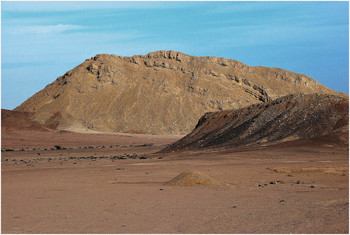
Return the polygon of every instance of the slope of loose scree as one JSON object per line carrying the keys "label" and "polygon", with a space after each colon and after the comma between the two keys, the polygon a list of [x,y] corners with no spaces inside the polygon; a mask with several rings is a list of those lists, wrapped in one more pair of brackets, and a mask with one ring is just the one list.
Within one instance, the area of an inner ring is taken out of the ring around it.
{"label": "slope of loose scree", "polygon": [[276,68],[252,67],[232,59],[212,57],[196,57],[173,51],[158,51],[147,54],[129,57],[101,54],[91,58],[66,73],[27,100],[14,110],[34,112],[34,119],[46,126],[78,132],[88,131],[145,133],[156,134],[187,134],[193,129],[197,121],[204,113],[244,107],[253,104],[261,104],[292,93],[317,93],[340,94],[320,84],[307,76]]}
{"label": "slope of loose scree", "polygon": [[275,144],[288,141],[313,138],[325,136],[333,136],[335,139],[339,134],[341,140],[344,136],[344,132],[347,136],[348,129],[349,109],[348,111],[349,100],[341,97],[330,95],[311,94],[307,95],[289,95],[269,102],[265,104],[254,104],[244,108],[227,111],[207,113],[201,117],[195,129],[188,135],[163,150],[164,152],[182,149],[190,149],[214,147],[233,147]]}

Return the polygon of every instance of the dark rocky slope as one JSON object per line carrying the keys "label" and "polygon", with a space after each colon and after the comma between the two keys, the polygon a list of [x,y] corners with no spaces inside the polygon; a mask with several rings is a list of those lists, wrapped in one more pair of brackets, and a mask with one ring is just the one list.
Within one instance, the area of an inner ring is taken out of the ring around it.
{"label": "dark rocky slope", "polygon": [[317,138],[323,141],[321,137],[328,136],[335,139],[339,136],[340,141],[346,135],[348,140],[349,100],[339,96],[315,94],[308,95],[290,95],[262,104],[254,104],[244,108],[227,111],[207,113],[201,117],[195,129],[189,134],[165,149],[164,152],[173,151],[181,149],[192,149],[216,147],[264,146],[288,141],[292,141],[304,139]]}

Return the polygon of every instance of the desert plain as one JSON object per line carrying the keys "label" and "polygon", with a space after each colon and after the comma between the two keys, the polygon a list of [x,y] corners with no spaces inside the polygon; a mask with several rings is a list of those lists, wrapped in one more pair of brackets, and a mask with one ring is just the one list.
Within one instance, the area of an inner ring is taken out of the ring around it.
{"label": "desert plain", "polygon": [[[184,151],[162,154],[156,153],[166,145],[182,137],[132,134],[82,134],[66,132],[40,132],[33,130],[24,133],[13,130],[10,134],[2,135],[2,146],[6,146],[2,153],[2,233],[348,233],[348,197],[348,147],[338,145],[336,141],[326,138],[307,141],[298,141],[279,144],[274,146],[245,149],[209,149],[202,151]],[[184,186],[173,186],[165,184],[184,170],[196,170],[218,181],[222,185],[206,186],[194,185]],[[37,142],[33,136],[39,137]]]}

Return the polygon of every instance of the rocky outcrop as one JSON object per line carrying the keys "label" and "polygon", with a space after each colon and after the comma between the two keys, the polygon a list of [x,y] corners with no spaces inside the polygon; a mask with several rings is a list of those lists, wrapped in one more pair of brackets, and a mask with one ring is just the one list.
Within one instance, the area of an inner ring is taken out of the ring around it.
{"label": "rocky outcrop", "polygon": [[14,110],[34,112],[34,119],[44,125],[72,131],[130,132],[160,134],[187,134],[194,128],[197,121],[204,113],[209,112],[241,108],[254,104],[262,104],[285,95],[303,93],[340,94],[325,87],[309,77],[281,69],[260,67],[252,67],[231,59],[212,57],[196,57],[173,51],[158,51],[143,55],[138,55],[130,57],[102,54],[89,59],[63,75],[20,105]]}
{"label": "rocky outcrop", "polygon": [[186,136],[163,150],[163,152],[174,151],[184,149],[194,149],[216,147],[231,147],[258,146],[275,144],[288,141],[312,138],[326,136],[333,136],[347,134],[349,129],[349,101],[339,96],[315,94],[307,95],[290,95],[276,99],[267,103],[254,104],[244,108],[227,111],[207,113],[200,118],[194,130]]}

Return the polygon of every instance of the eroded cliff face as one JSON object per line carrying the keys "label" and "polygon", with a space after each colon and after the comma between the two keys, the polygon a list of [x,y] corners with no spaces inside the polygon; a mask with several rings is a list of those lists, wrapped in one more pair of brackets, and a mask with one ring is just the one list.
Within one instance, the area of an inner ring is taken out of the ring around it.
{"label": "eroded cliff face", "polygon": [[60,77],[19,106],[14,110],[34,112],[34,119],[51,128],[63,129],[80,132],[88,131],[113,132],[129,132],[159,134],[187,134],[194,128],[198,120],[204,113],[245,107],[252,104],[262,104],[282,96],[301,93],[306,94],[314,93],[323,94],[339,94],[304,75],[291,72],[281,69],[249,66],[235,60],[215,57],[196,57],[173,51],[158,51],[147,54],[129,57],[101,54],[89,59]]}
{"label": "eroded cliff face", "polygon": [[335,136],[340,135],[347,134],[349,130],[349,100],[335,95],[313,94],[307,95],[290,95],[276,99],[267,103],[255,104],[239,109],[227,111],[207,113],[200,118],[194,130],[189,134],[164,150],[165,152],[186,149],[194,149],[214,147],[238,147],[270,145],[293,140],[307,139],[329,135]]}

